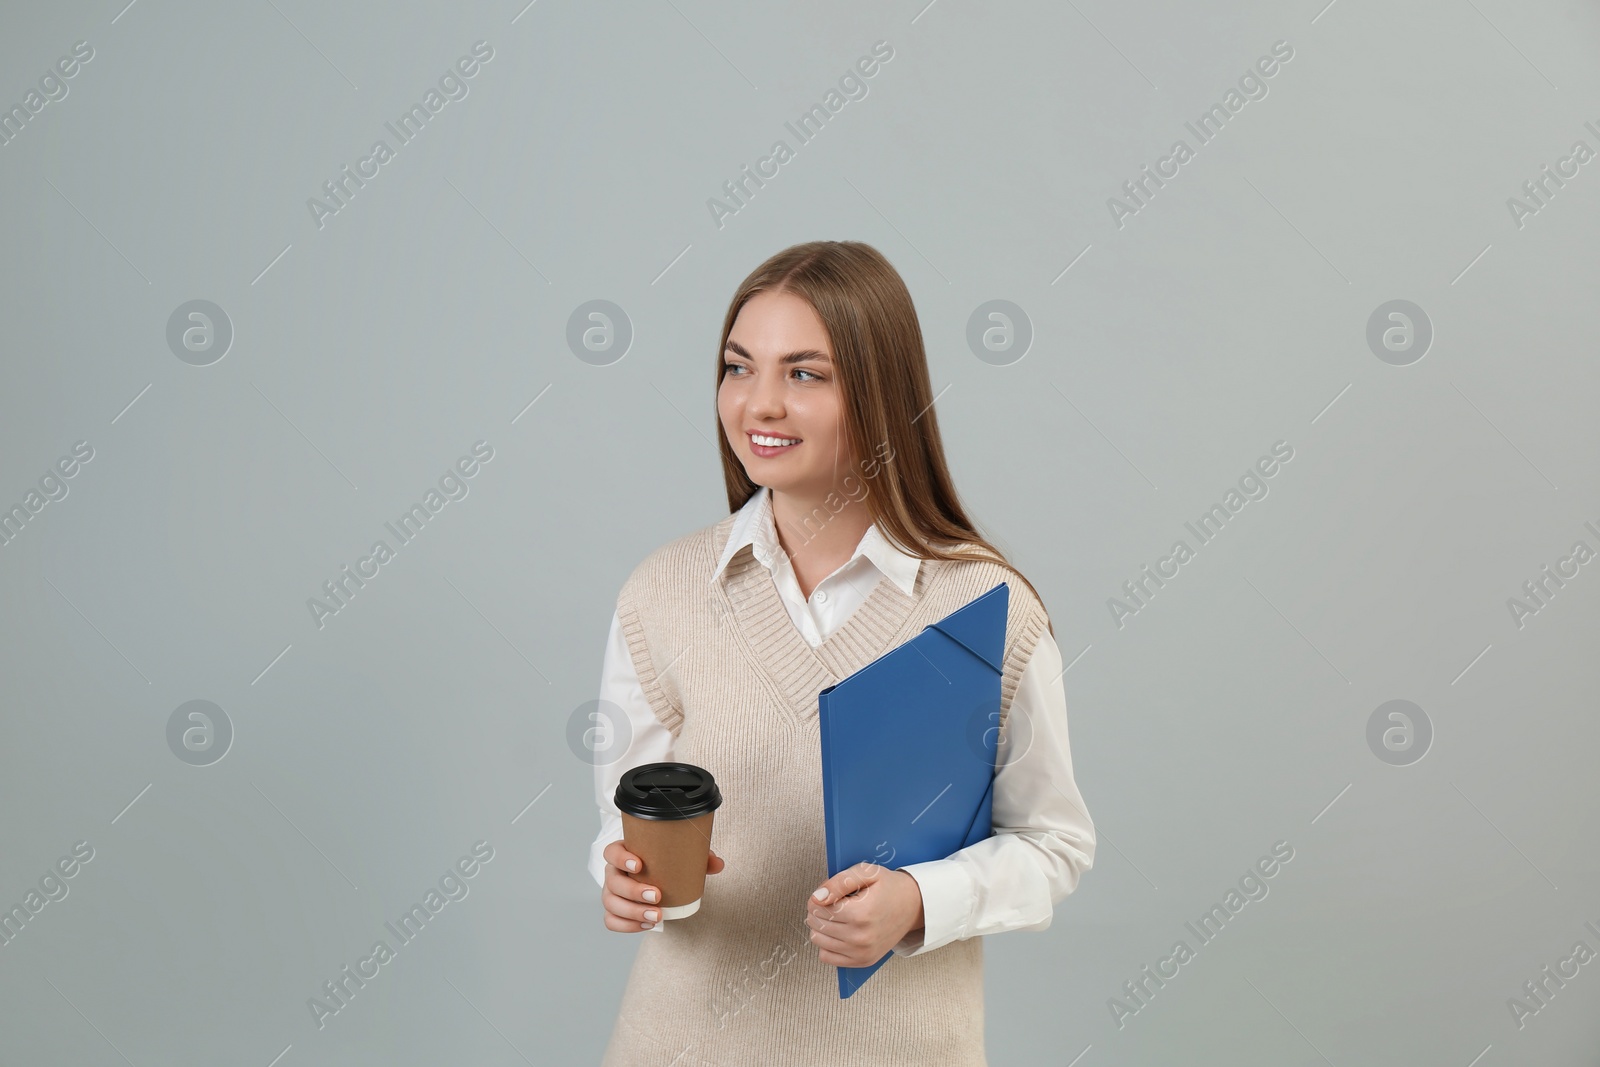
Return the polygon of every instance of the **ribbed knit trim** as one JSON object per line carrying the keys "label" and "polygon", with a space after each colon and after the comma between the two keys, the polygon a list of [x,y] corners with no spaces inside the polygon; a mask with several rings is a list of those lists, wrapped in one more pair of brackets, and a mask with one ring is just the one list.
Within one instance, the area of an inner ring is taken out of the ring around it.
{"label": "ribbed knit trim", "polygon": [[[767,670],[785,699],[788,711],[799,723],[817,716],[819,691],[859,669],[902,640],[900,636],[929,580],[930,568],[920,567],[913,595],[908,596],[892,582],[880,578],[862,604],[820,645],[814,649],[793,624],[770,573],[755,557],[749,546],[743,546],[731,559],[720,591],[754,659]],[[713,531],[711,556],[719,559],[729,531],[721,523]]]}
{"label": "ribbed knit trim", "polygon": [[[742,546],[729,562],[721,583],[708,580],[728,540],[737,512],[718,522],[660,547],[651,557],[665,556],[674,571],[707,576],[706,594],[717,606],[720,619],[753,660],[764,667],[777,701],[796,726],[817,717],[817,694],[912,637],[910,621],[917,603],[951,575],[953,564],[943,560],[923,560],[910,597],[891,581],[879,579],[863,603],[822,644],[813,649],[794,626],[770,573],[755,557],[750,545]],[[1001,724],[1004,728],[1016,689],[1049,620],[1042,606],[1017,583],[1011,583],[1002,679]],[[658,671],[650,652],[639,610],[625,585],[617,606],[619,621],[643,691],[658,719],[676,736],[684,713],[671,699],[661,679],[682,657],[684,649]]]}
{"label": "ribbed knit trim", "polygon": [[[1002,729],[1008,719],[1010,706],[1023,674],[1048,626],[1048,617],[1041,607],[1031,611],[1018,595],[1016,583],[1008,583],[1012,605],[1008,613],[1007,653],[1002,674],[1002,715],[1000,723]],[[1021,590],[1028,601],[1032,601],[1025,587]]]}
{"label": "ribbed knit trim", "polygon": [[[616,611],[642,690],[657,718],[676,736],[683,722],[683,709],[670,700],[660,676],[669,671],[685,649],[658,671],[650,652],[647,636],[631,582],[625,582],[619,594]],[[681,537],[653,551],[635,570],[636,575],[649,563],[659,561],[667,565],[672,573],[710,574],[737,513],[733,513],[712,526]],[[708,587],[706,596],[714,595]]]}

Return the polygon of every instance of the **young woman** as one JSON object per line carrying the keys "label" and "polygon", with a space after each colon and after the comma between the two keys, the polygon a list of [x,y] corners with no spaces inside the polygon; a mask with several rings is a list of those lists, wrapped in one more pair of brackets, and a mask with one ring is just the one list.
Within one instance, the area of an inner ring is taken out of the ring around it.
{"label": "young woman", "polygon": [[[732,297],[718,350],[716,407],[730,515],[656,549],[637,566],[620,590],[603,667],[601,698],[622,710],[626,750],[596,765],[596,797],[603,823],[589,856],[607,930],[650,933],[640,944],[605,1056],[604,1067],[861,1064],[980,1065],[985,1062],[981,935],[1050,926],[1054,904],[1074,890],[1094,859],[1095,833],[1072,775],[1060,652],[1034,586],[974,529],[946,469],[919,323],[907,287],[883,255],[863,243],[824,241],[791,246],[758,267]],[[1003,581],[1010,587],[991,837],[942,860],[894,867],[891,853],[830,878],[826,867],[817,694]],[[702,907],[690,917],[662,922],[650,872],[625,848],[613,796],[618,777],[632,766],[671,758],[704,766],[722,791]],[[897,956],[847,1000],[839,999],[835,966],[867,966],[892,949]]]}

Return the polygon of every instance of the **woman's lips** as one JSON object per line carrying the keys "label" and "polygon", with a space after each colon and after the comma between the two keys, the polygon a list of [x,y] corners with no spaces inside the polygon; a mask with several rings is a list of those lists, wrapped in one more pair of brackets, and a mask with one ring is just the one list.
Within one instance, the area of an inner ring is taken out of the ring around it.
{"label": "woman's lips", "polygon": [[758,444],[751,435],[747,435],[752,452],[758,457],[765,458],[773,457],[784,454],[792,450],[802,442],[797,440],[792,444],[775,447]]}

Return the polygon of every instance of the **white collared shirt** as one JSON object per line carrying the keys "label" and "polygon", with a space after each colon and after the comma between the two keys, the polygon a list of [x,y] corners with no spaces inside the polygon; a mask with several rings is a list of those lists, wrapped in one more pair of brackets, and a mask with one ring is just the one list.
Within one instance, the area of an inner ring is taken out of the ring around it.
{"label": "white collared shirt", "polygon": [[[1055,903],[1075,890],[1082,873],[1092,866],[1095,849],[1094,828],[1072,775],[1060,652],[1051,634],[1046,630],[1023,673],[1012,703],[1012,722],[1028,722],[1032,732],[1024,756],[1010,758],[1010,741],[1019,731],[1008,729],[1001,738],[993,794],[992,836],[943,859],[899,867],[916,878],[922,897],[925,925],[894,946],[896,955],[917,955],[960,939],[1012,930],[1049,928]],[[821,644],[863,603],[878,581],[886,577],[911,595],[922,559],[901,552],[872,524],[849,560],[817,585],[808,601],[801,593],[793,568],[777,537],[768,488],[760,488],[737,513],[726,546],[709,581],[719,581],[733,555],[746,543],[771,574],[793,623],[813,648]],[[604,847],[622,837],[621,817],[614,803],[616,785],[627,768],[672,758],[673,735],[656,717],[644,695],[616,614],[611,622],[598,696],[624,710],[630,726],[628,750],[595,767],[595,797],[602,825],[590,848],[589,872],[604,887]],[[806,900],[795,901],[797,917],[805,914]]]}

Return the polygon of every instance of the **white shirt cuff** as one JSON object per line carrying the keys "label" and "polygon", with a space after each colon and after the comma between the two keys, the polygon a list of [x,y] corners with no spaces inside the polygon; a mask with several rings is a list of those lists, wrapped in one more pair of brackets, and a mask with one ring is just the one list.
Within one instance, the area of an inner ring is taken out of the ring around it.
{"label": "white shirt cuff", "polygon": [[907,935],[893,950],[896,955],[911,956],[931,951],[968,935],[971,928],[970,908],[977,897],[971,874],[959,860],[944,859],[913,864],[898,868],[911,875],[916,880],[922,896],[924,927]]}

